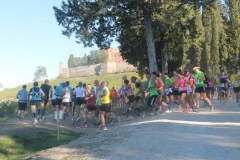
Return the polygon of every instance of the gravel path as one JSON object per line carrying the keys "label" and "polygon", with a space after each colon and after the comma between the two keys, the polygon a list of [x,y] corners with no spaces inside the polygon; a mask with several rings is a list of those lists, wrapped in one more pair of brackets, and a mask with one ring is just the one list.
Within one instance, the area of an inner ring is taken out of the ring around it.
{"label": "gravel path", "polygon": [[173,113],[168,114],[155,118],[147,117],[143,119],[133,120],[127,123],[125,122],[120,126],[110,127],[108,131],[98,131],[87,134],[78,139],[73,141],[66,145],[46,150],[39,153],[37,157],[30,158],[28,159],[55,160],[77,160],[81,159],[90,160],[148,160],[156,159],[167,160],[177,159],[186,160],[235,160],[240,159],[240,107],[231,99],[228,106],[223,106],[218,100],[212,100],[215,105],[215,109],[213,113],[210,113],[208,107],[202,107],[199,113],[190,112],[186,115],[175,109]]}

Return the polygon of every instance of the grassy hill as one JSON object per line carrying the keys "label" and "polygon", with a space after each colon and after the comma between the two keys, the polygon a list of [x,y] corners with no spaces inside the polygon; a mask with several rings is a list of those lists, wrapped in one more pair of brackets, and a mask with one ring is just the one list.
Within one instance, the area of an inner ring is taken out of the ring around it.
{"label": "grassy hill", "polygon": [[[139,77],[137,73],[135,72],[126,72],[126,73],[108,74],[103,74],[99,75],[89,76],[74,78],[67,78],[50,80],[50,84],[52,87],[56,85],[57,86],[62,81],[64,82],[69,81],[71,86],[74,88],[76,87],[79,82],[83,82],[84,83],[93,85],[94,80],[98,79],[100,82],[106,80],[109,82],[109,86],[111,87],[115,87],[117,90],[121,87],[122,83],[122,75],[126,75],[129,80],[131,76],[134,76]],[[13,99],[17,93],[21,88],[22,87],[15,87],[17,88],[13,88],[2,91],[0,91],[0,102],[4,100],[11,99]],[[27,84],[27,90],[31,90],[29,89],[34,85],[31,83],[29,84]],[[42,83],[44,82],[39,82],[39,87]]]}

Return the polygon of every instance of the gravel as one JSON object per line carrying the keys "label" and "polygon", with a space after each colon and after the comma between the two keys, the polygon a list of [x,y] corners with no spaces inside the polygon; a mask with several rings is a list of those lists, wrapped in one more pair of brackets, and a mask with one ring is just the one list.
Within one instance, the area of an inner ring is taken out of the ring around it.
{"label": "gravel", "polygon": [[240,130],[240,108],[234,100],[230,100],[228,106],[223,106],[218,100],[213,100],[215,107],[214,112],[210,113],[209,111],[209,107],[201,107],[199,113],[195,113],[191,111],[187,114],[183,114],[175,107],[173,112],[153,119],[149,116],[143,119],[132,120],[128,122],[124,122],[120,127],[116,124],[107,131],[93,131],[93,133],[87,134],[73,141],[68,144],[39,152],[38,156],[27,159],[56,160],[77,160],[81,159],[86,160],[148,160],[156,159],[167,160],[179,159],[184,160],[233,160],[240,159],[240,140],[239,136]]}

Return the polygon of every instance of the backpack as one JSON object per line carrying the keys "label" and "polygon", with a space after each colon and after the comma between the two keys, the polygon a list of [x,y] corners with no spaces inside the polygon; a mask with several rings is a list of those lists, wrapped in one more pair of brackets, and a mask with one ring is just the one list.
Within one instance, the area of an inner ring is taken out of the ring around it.
{"label": "backpack", "polygon": [[38,87],[33,87],[32,90],[32,100],[41,100],[42,96],[42,92],[41,94],[42,90]]}

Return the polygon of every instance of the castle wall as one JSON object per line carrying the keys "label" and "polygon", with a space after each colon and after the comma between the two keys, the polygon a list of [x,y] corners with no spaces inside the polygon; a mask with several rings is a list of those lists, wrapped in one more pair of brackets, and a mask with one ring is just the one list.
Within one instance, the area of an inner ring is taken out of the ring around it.
{"label": "castle wall", "polygon": [[134,66],[130,65],[125,62],[105,62],[107,63],[94,64],[96,65],[83,66],[72,68],[61,68],[59,71],[59,75],[61,75],[61,77],[78,77],[90,75],[96,75],[106,73],[110,73],[119,72],[136,70],[136,68]]}

